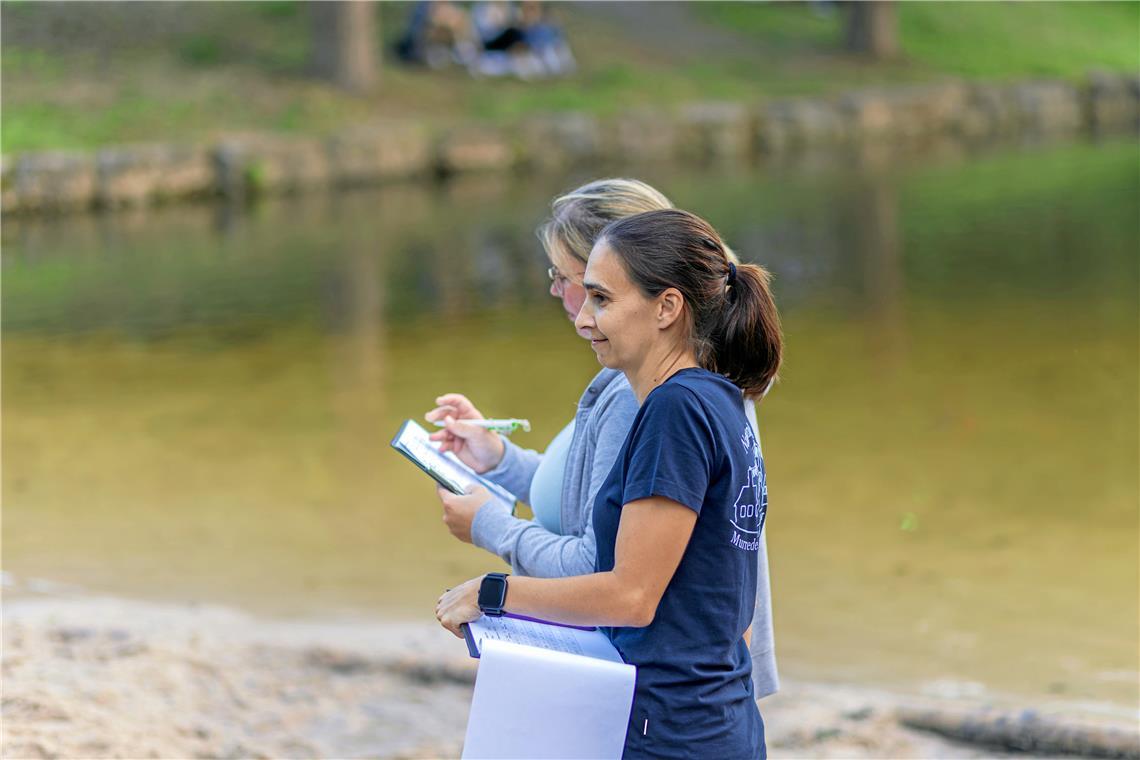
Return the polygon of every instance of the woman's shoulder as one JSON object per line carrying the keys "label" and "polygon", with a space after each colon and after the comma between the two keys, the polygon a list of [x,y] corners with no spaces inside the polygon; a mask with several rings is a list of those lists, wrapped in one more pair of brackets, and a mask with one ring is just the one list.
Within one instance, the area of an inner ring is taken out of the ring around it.
{"label": "woman's shoulder", "polygon": [[724,376],[699,368],[693,368],[681,371],[653,390],[648,396],[641,410],[642,418],[674,418],[678,423],[684,420],[691,424],[701,419],[703,426],[712,429],[720,427],[723,421],[737,417],[744,418],[743,393]]}
{"label": "woman's shoulder", "polygon": [[739,406],[742,396],[741,391],[722,375],[700,368],[693,367],[678,371],[650,393],[646,401],[654,400],[658,403],[683,404],[694,404],[702,407],[707,403],[715,403],[726,399]]}
{"label": "woman's shoulder", "polygon": [[714,371],[700,367],[691,367],[680,370],[670,377],[667,384],[674,383],[701,392],[706,392],[714,388],[736,395],[741,395],[741,390],[724,375]]}
{"label": "woman's shoulder", "polygon": [[646,419],[693,417],[706,417],[708,411],[704,402],[701,384],[674,377],[651,391],[641,406],[640,413],[641,418]]}

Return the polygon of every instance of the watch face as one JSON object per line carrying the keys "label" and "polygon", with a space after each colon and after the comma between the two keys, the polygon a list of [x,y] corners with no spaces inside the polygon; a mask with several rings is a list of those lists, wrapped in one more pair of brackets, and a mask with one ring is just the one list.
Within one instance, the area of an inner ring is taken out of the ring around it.
{"label": "watch face", "polygon": [[506,578],[493,576],[486,576],[480,587],[478,598],[478,604],[481,609],[500,609],[504,603],[507,584]]}

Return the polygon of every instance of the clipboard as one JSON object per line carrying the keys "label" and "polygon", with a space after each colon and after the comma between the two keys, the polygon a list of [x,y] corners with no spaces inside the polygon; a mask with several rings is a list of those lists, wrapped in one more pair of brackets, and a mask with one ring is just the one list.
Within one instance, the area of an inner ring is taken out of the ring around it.
{"label": "clipboard", "polygon": [[430,440],[428,431],[411,419],[405,421],[390,443],[392,447],[447,490],[458,495],[467,494],[467,489],[475,485],[483,486],[498,500],[507,505],[513,516],[517,498],[500,486],[480,476],[450,452],[440,453],[437,445]]}
{"label": "clipboard", "polygon": [[[561,760],[568,758],[620,758],[628,731],[636,681],[636,667],[610,658],[584,656],[496,639],[484,639],[470,708],[462,756],[466,760],[486,759]],[[645,726],[653,731],[654,721]]]}
{"label": "clipboard", "polygon": [[601,630],[595,627],[564,624],[511,613],[496,617],[483,616],[477,620],[460,625],[471,658],[481,659],[483,647],[487,641],[502,641],[517,645],[534,647],[552,652],[576,655],[619,663],[625,662],[620,653]]}

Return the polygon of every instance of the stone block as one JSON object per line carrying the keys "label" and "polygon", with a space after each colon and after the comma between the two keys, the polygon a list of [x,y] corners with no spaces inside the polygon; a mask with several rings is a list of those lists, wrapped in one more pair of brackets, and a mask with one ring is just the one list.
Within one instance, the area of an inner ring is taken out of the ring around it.
{"label": "stone block", "polygon": [[274,139],[259,143],[252,155],[250,164],[253,180],[267,192],[289,192],[318,187],[329,184],[332,174],[327,148],[323,140],[298,138],[294,139]]}
{"label": "stone block", "polygon": [[332,172],[328,149],[324,141],[313,138],[283,138],[275,136],[248,136],[228,139],[215,146],[213,158],[219,186],[226,197],[240,198],[248,194],[295,192],[325,186],[331,182]]}
{"label": "stone block", "polygon": [[959,131],[964,137],[982,139],[1013,135],[1020,127],[1020,117],[1008,87],[1002,85],[978,84],[970,89],[964,112],[959,121]]}
{"label": "stone block", "polygon": [[1140,129],[1140,77],[1109,72],[1089,72],[1084,88],[1087,117],[1091,128],[1100,133]]}
{"label": "stone block", "polygon": [[731,161],[749,158],[753,152],[754,116],[744,104],[729,102],[703,102],[689,104],[681,108],[677,116],[679,123],[679,153],[681,157],[699,160]]}
{"label": "stone block", "polygon": [[675,114],[661,109],[651,108],[637,108],[624,113],[614,118],[612,122],[612,152],[615,157],[633,162],[668,161],[677,156],[681,142],[681,135]]}
{"label": "stone block", "polygon": [[16,162],[13,156],[4,155],[0,157],[0,212],[7,213],[19,210],[18,196],[16,192]]}
{"label": "stone block", "polygon": [[543,168],[555,169],[593,161],[603,157],[606,151],[599,122],[595,117],[580,113],[566,113],[529,119],[520,125],[519,138],[521,156],[527,163]]}
{"label": "stone block", "polygon": [[503,131],[485,127],[466,127],[453,130],[447,134],[437,143],[434,164],[441,173],[453,173],[490,170],[505,170],[513,167],[516,160],[516,152],[511,140]]}
{"label": "stone block", "polygon": [[222,195],[231,200],[242,200],[249,191],[247,173],[249,156],[245,141],[230,139],[225,139],[214,146],[211,151],[211,158],[214,166],[217,188]]}
{"label": "stone block", "polygon": [[1076,87],[1063,82],[1040,81],[1014,85],[1009,91],[1018,114],[1018,120],[1023,133],[1034,135],[1071,135],[1080,131],[1085,122],[1081,93]]}
{"label": "stone block", "polygon": [[848,122],[852,134],[861,138],[877,138],[891,134],[895,126],[895,110],[889,97],[884,93],[867,91],[848,94],[841,99],[839,105]]}
{"label": "stone block", "polygon": [[423,125],[411,122],[398,122],[392,121],[349,130],[335,136],[328,141],[328,151],[332,175],[338,184],[359,185],[426,174],[432,169],[432,146],[430,134]]}
{"label": "stone block", "polygon": [[967,87],[959,83],[948,82],[897,89],[890,96],[895,119],[894,135],[903,138],[916,138],[958,133],[968,104],[970,93]]}
{"label": "stone block", "polygon": [[216,189],[216,175],[207,150],[188,146],[168,145],[137,145],[102,150],[96,156],[97,200],[100,205],[111,207],[138,205],[154,200],[200,196],[214,193]]}
{"label": "stone block", "polygon": [[836,145],[845,142],[850,135],[849,120],[839,105],[830,101],[810,98],[775,101],[764,105],[757,114],[756,141],[761,150],[768,152],[779,152],[788,149]]}
{"label": "stone block", "polygon": [[88,153],[60,151],[51,151],[21,155],[15,161],[15,165],[10,171],[11,199],[20,210],[66,210],[88,208],[94,204],[96,193],[96,175],[93,157]]}

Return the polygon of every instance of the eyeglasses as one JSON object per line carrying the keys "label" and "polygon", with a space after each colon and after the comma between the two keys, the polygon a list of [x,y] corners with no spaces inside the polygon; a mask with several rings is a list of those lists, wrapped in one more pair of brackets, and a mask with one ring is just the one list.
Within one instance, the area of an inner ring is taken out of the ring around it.
{"label": "eyeglasses", "polygon": [[550,266],[547,270],[547,274],[551,281],[556,291],[560,291],[568,284],[576,284],[576,280],[564,274],[555,266]]}

